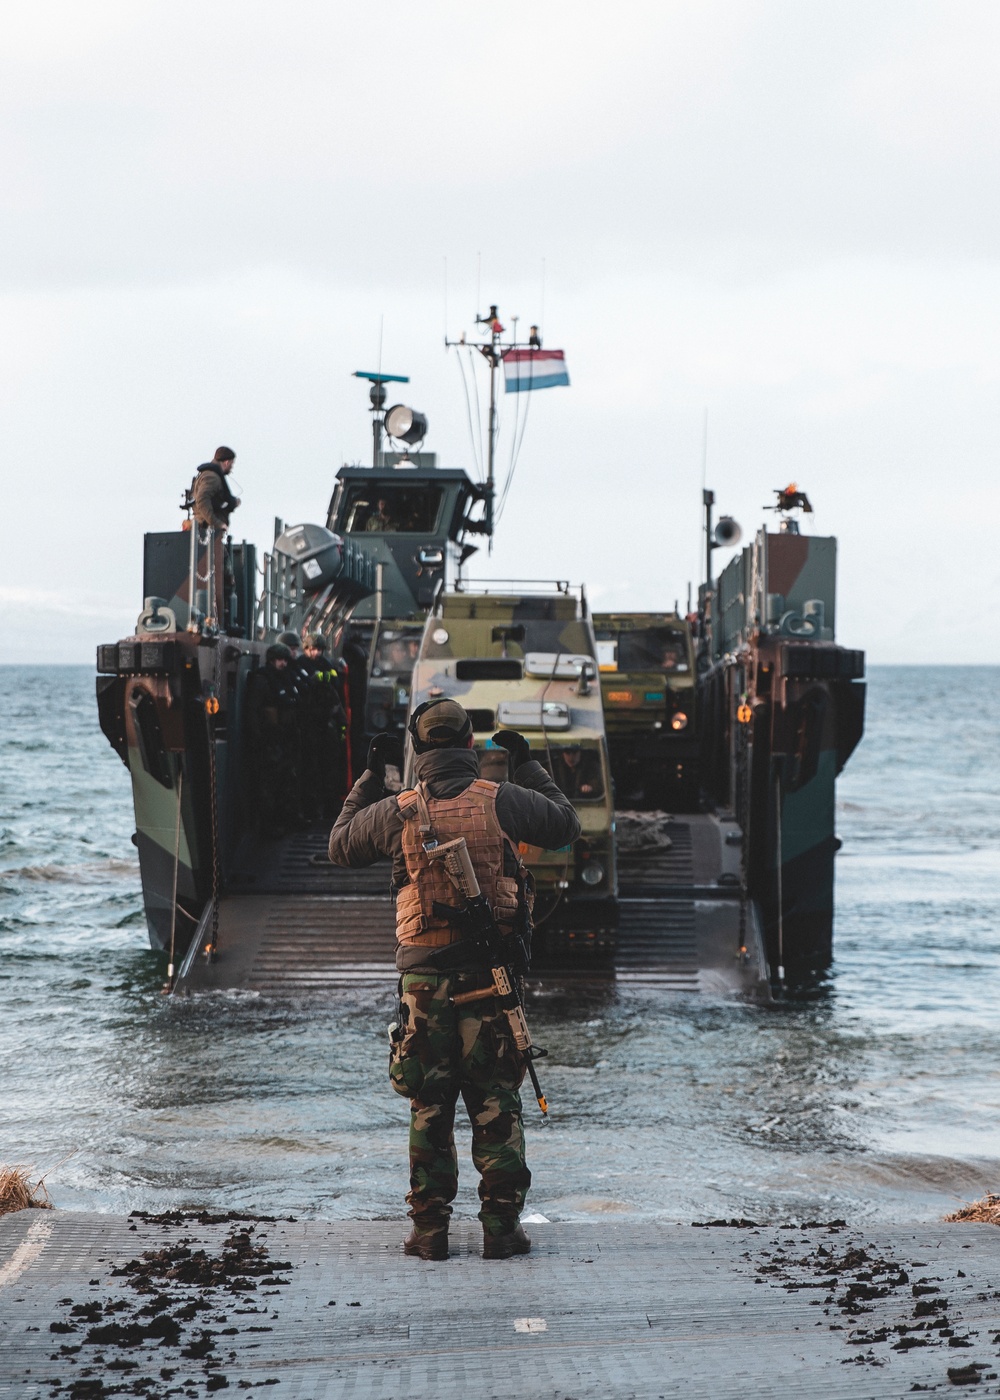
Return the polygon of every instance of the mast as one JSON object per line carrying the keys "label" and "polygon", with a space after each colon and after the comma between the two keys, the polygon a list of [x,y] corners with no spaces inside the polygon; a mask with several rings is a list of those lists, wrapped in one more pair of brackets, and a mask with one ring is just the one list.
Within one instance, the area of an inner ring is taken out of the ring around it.
{"label": "mast", "polygon": [[[486,480],[483,490],[485,517],[478,531],[487,535],[492,543],[494,524],[496,443],[498,434],[497,407],[497,380],[499,368],[506,352],[516,349],[542,349],[537,325],[531,325],[528,341],[517,341],[517,317],[513,318],[514,324],[514,337],[507,342],[503,341],[504,326],[499,321],[497,305],[491,305],[486,315],[476,315],[474,324],[488,328],[489,341],[473,345],[489,363],[489,394]],[[460,348],[469,345],[464,332],[457,341],[445,339],[445,348]]]}
{"label": "mast", "polygon": [[490,346],[482,350],[489,362],[490,394],[488,421],[488,437],[486,499],[486,533],[492,542],[495,489],[495,451],[497,431],[496,384],[497,372],[501,356],[500,339],[503,329],[497,315],[497,307],[492,305],[486,318],[477,317],[477,322],[488,321],[490,329]]}
{"label": "mast", "polygon": [[710,590],[713,585],[712,558],[713,544],[712,509],[715,503],[714,491],[702,488],[703,504],[705,516],[704,528],[706,540],[706,585]]}

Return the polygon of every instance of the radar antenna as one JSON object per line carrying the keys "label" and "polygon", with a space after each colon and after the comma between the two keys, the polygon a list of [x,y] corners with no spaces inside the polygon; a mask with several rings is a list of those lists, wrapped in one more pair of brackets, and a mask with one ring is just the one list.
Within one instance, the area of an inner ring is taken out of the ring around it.
{"label": "radar antenna", "polygon": [[[369,381],[371,386],[369,393],[373,418],[373,468],[379,469],[382,449],[382,439],[386,415],[385,406],[387,395],[384,387],[386,383],[409,383],[409,377],[382,373],[381,370],[375,372],[361,371],[353,371],[353,377]],[[426,432],[426,419],[416,413],[412,417],[421,419]]]}

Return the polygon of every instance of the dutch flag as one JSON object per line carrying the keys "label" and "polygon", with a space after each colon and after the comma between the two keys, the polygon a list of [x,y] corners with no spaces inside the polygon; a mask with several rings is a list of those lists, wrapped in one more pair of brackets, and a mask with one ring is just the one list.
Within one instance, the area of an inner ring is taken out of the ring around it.
{"label": "dutch flag", "polygon": [[508,350],[503,356],[506,393],[510,393],[562,386],[570,386],[563,351],[524,348]]}

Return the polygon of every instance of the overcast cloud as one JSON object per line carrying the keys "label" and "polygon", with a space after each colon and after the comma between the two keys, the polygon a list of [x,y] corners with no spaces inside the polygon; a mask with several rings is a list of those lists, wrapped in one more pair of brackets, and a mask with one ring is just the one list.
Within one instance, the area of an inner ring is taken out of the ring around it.
{"label": "overcast cloud", "polygon": [[1000,7],[991,3],[745,1],[737,3],[407,3],[89,2],[6,8],[0,71],[0,445],[7,524],[0,575],[0,660],[90,661],[94,644],[129,632],[141,607],[142,531],[177,527],[181,488],[220,441],[234,445],[243,497],[235,532],[268,544],[273,517],[323,520],[336,466],[367,454],[366,394],[349,372],[376,365],[381,320],[384,369],[413,377],[404,397],[427,413],[441,464],[474,466],[457,364],[442,348],[445,320],[454,335],[491,301],[526,325],[542,316],[546,344],[566,349],[573,387],[536,395],[490,572],[584,580],[600,606],[671,606],[698,577],[703,411],[709,407],[708,483],[750,534],[775,488],[795,479],[814,501],[810,530],[840,537],[839,639],[881,661],[1000,661],[991,597],[997,588],[1000,180]]}

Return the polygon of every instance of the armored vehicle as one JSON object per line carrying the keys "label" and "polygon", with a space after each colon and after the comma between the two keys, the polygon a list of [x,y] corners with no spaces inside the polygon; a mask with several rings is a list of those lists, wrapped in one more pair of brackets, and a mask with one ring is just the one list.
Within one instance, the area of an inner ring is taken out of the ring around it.
{"label": "armored vehicle", "polygon": [[[457,698],[471,716],[484,777],[500,782],[508,779],[506,751],[491,744],[493,732],[507,727],[525,734],[534,756],[546,767],[579,812],[583,835],[571,846],[557,852],[522,846],[522,854],[536,880],[536,962],[551,964],[608,958],[613,951],[617,917],[617,885],[613,803],[594,636],[583,590],[560,584],[553,587],[521,585],[518,592],[463,589],[442,595],[428,618],[413,676],[412,705],[442,696]],[[510,585],[489,585],[505,591]]]}
{"label": "armored vehicle", "polygon": [[698,809],[697,732],[695,705],[695,659],[689,622],[676,613],[595,613],[593,617],[607,734],[618,806],[684,812]]}

